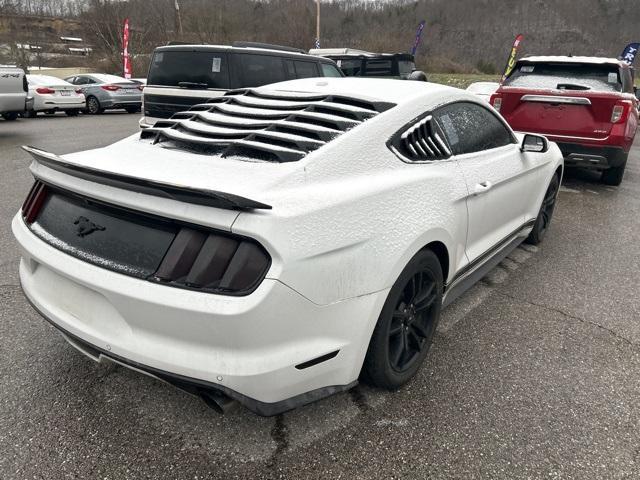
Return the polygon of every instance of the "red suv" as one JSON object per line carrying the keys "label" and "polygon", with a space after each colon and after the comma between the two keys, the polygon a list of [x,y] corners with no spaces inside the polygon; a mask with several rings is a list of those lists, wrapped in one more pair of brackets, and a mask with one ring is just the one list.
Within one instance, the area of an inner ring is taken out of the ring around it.
{"label": "red suv", "polygon": [[638,125],[637,100],[634,94],[632,72],[628,65],[616,59],[589,57],[554,57],[525,57],[517,62],[512,72],[491,98],[491,103],[504,117],[514,130],[543,134],[558,144],[565,157],[565,165],[584,167],[602,171],[602,182],[609,185],[619,185],[623,177],[627,159]]}

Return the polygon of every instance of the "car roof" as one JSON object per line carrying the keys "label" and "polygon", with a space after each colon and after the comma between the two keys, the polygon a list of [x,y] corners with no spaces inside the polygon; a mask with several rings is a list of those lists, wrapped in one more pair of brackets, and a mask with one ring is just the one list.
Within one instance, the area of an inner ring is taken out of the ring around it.
{"label": "car roof", "polygon": [[276,83],[256,88],[254,90],[266,92],[273,91],[284,91],[306,93],[332,94],[399,104],[409,102],[418,97],[441,93],[463,93],[463,90],[438,84],[418,81],[403,81],[395,79],[390,79],[363,77],[348,77],[344,78],[332,77],[300,79]]}
{"label": "car roof", "polygon": [[612,58],[581,56],[529,56],[517,60],[521,62],[544,63],[560,63],[605,64],[614,64],[620,66],[627,65],[619,59]]}
{"label": "car roof", "polygon": [[41,82],[52,85],[58,84],[61,85],[71,85],[66,80],[56,77],[48,75],[34,74],[27,74],[28,81],[33,82]]}
{"label": "car roof", "polygon": [[309,59],[310,57],[314,59],[323,60],[328,63],[333,63],[331,59],[305,53],[262,47],[246,47],[223,45],[188,44],[184,45],[170,45],[158,47],[154,50],[157,52],[176,51],[209,52],[231,52],[244,53],[263,54],[276,55],[286,57],[297,57],[303,59]]}
{"label": "car roof", "polygon": [[[102,82],[130,82],[130,80],[115,75],[99,73],[82,73],[74,76],[78,77],[83,76],[87,76],[92,77]],[[70,78],[72,77],[67,77]]]}

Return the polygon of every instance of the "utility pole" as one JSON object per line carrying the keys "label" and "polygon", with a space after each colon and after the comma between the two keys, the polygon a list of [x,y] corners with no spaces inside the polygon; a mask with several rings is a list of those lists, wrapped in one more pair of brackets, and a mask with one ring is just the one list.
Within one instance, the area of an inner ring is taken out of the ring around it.
{"label": "utility pole", "polygon": [[316,29],[316,43],[315,47],[320,49],[320,0],[316,0],[317,8]]}
{"label": "utility pole", "polygon": [[182,25],[180,11],[180,7],[178,1],[179,0],[175,0],[175,8],[176,24],[178,36],[181,40],[183,31],[182,30]]}

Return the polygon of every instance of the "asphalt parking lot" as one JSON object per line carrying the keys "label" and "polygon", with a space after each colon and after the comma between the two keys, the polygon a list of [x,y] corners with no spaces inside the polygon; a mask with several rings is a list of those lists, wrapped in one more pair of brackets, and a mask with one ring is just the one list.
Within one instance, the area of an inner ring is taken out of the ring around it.
{"label": "asphalt parking lot", "polygon": [[570,172],[565,179],[551,229],[541,248],[521,247],[444,313],[429,359],[415,380],[397,393],[384,392],[363,386],[275,418],[260,418],[241,408],[221,417],[201,401],[162,383],[119,367],[94,364],[66,343],[58,333],[32,310],[20,292],[17,275],[18,249],[9,227],[30,186],[29,156],[18,148],[25,143],[61,154],[105,145],[136,132],[138,116],[115,112],[100,116],[69,118],[59,115],[0,123],[0,359],[0,479],[79,479],[376,478],[547,478],[606,479],[640,478],[640,147],[633,149],[622,186],[605,187],[589,172]]}

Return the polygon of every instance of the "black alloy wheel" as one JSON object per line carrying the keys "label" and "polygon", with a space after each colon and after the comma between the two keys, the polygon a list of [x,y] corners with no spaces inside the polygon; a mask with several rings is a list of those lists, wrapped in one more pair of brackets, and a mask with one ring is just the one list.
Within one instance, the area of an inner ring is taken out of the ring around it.
{"label": "black alloy wheel", "polygon": [[536,245],[542,242],[550,224],[553,214],[560,185],[559,175],[555,174],[549,185],[542,202],[541,207],[533,228],[526,240],[527,243]]}
{"label": "black alloy wheel", "polygon": [[430,250],[423,250],[416,254],[402,272],[390,291],[372,335],[362,371],[362,378],[369,383],[382,388],[395,389],[408,382],[416,373],[426,357],[432,342],[438,322],[442,303],[443,281],[442,269],[438,257]]}
{"label": "black alloy wheel", "polygon": [[391,366],[395,371],[401,373],[409,370],[419,358],[422,350],[428,347],[428,342],[431,336],[434,323],[434,307],[438,299],[436,281],[428,271],[419,271],[411,279],[405,287],[393,313],[391,322],[388,332],[388,353]]}

